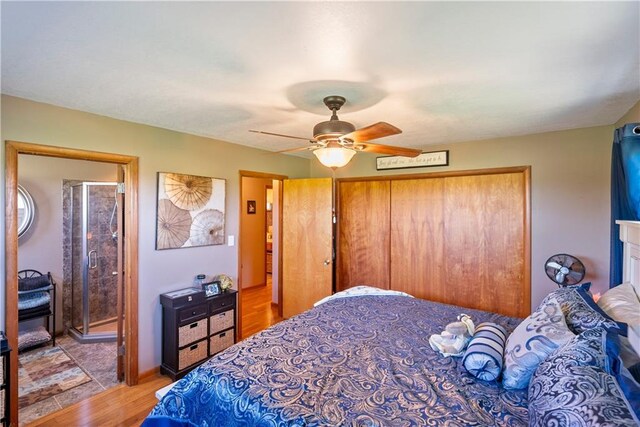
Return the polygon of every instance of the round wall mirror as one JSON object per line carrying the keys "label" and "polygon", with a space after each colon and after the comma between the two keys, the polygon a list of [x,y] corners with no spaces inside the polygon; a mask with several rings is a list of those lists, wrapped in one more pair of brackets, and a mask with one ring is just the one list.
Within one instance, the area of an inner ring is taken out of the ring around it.
{"label": "round wall mirror", "polygon": [[33,199],[27,190],[18,184],[18,197],[17,201],[18,209],[18,238],[25,234],[32,224],[35,216],[35,207]]}

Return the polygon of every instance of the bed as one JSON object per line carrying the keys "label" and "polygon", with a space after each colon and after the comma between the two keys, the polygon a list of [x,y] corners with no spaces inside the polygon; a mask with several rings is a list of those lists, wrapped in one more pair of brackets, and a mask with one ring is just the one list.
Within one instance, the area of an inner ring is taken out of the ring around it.
{"label": "bed", "polygon": [[[528,388],[506,389],[500,380],[484,381],[467,372],[460,357],[445,357],[430,346],[429,337],[440,332],[462,312],[471,316],[475,323],[492,322],[501,326],[510,334],[519,329],[522,319],[423,300],[391,292],[387,294],[338,295],[308,311],[282,322],[223,351],[176,383],[164,396],[144,421],[143,426],[232,426],[236,425],[275,426],[355,425],[359,426],[414,425],[447,426],[493,426],[561,425],[578,420],[571,425],[595,425],[628,426],[640,425],[636,411],[640,400],[640,389],[629,389],[634,383],[626,383],[629,372],[621,368],[611,371],[618,353],[609,355],[609,336],[618,341],[618,331],[600,326],[577,333],[539,364]],[[586,396],[580,383],[592,380],[597,382],[595,394]],[[567,388],[580,390],[580,394],[567,397]],[[561,292],[550,300],[555,304],[565,295]]]}
{"label": "bed", "polygon": [[[187,419],[191,424],[212,426],[277,424],[292,425],[384,425],[385,420],[396,420],[396,425],[414,425],[426,417],[434,420],[434,425],[445,425],[448,420],[463,420],[466,425],[490,425],[497,417],[503,426],[527,425],[526,392],[505,390],[495,384],[476,380],[461,367],[459,358],[444,358],[429,346],[429,335],[438,333],[461,313],[461,308],[404,296],[386,295],[370,295],[334,299],[251,337],[219,354],[178,382],[153,411],[145,424],[154,425],[155,421]],[[519,319],[473,310],[465,310],[477,321],[494,321],[511,330],[519,323]]]}

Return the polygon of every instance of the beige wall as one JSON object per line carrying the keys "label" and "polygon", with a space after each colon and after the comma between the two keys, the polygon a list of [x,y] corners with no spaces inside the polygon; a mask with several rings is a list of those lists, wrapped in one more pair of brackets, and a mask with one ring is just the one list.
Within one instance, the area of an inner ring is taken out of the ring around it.
{"label": "beige wall", "polygon": [[[243,289],[255,286],[264,285],[266,276],[266,187],[271,186],[273,181],[269,179],[249,177],[242,177],[242,222],[241,241],[242,263],[242,281],[241,285]],[[256,214],[248,214],[247,209],[247,200],[252,200],[256,201]]]}
{"label": "beige wall", "polygon": [[[56,329],[59,333],[63,328],[62,316],[63,252],[63,227],[62,180],[67,179],[86,181],[116,181],[117,169],[115,165],[101,163],[26,155],[19,155],[19,182],[32,196],[36,209],[36,214],[34,222],[28,231],[19,239],[18,256],[18,269],[33,269],[43,272],[51,272],[53,278],[57,285],[57,306]],[[32,324],[42,324],[42,321],[33,321]],[[19,326],[23,327],[24,323]]]}
{"label": "beige wall", "polygon": [[[224,273],[237,277],[237,251],[235,247],[221,246],[155,251],[156,173],[161,170],[225,178],[227,182],[226,219],[226,235],[238,235],[239,181],[238,170],[243,169],[287,175],[291,177],[330,176],[330,170],[320,165],[315,158],[311,161],[291,156],[265,156],[261,151],[228,143],[33,102],[3,95],[1,138],[140,156],[140,300],[139,304],[140,368],[142,372],[160,364],[161,312],[157,297],[160,293],[190,285],[194,274],[201,272],[209,274]],[[425,150],[450,149],[451,163],[450,167],[384,172],[379,174],[420,173],[442,170],[459,170],[521,165],[532,165],[532,306],[556,286],[543,273],[543,264],[549,255],[565,251],[576,255],[584,261],[596,291],[606,289],[608,273],[609,187],[610,152],[613,125],[525,136],[426,147]],[[335,172],[337,177],[376,175],[375,156],[361,153],[346,167]],[[636,105],[621,121],[640,121],[640,105]],[[0,159],[3,170],[0,183],[4,189],[4,145],[2,145]],[[4,229],[0,235],[0,253],[4,260]],[[4,307],[4,294],[0,291],[0,307]]]}
{"label": "beige wall", "polygon": [[616,128],[628,123],[640,123],[640,100],[633,106],[632,106],[628,112],[616,122],[615,126]]}
{"label": "beige wall", "polygon": [[[586,280],[592,281],[594,292],[603,291],[608,288],[610,195],[610,155],[613,131],[613,126],[598,127],[507,138],[426,147],[425,151],[450,150],[450,166],[377,172],[375,165],[376,156],[365,153],[357,154],[349,165],[335,172],[337,177],[361,176],[477,169],[526,165],[531,165],[532,209],[532,306],[534,309],[546,294],[557,287],[546,275],[543,266],[548,257],[557,253],[564,252],[575,255],[584,262],[587,270]],[[313,177],[329,176],[331,171],[314,160],[311,167]],[[395,139],[401,144],[402,135]]]}
{"label": "beige wall", "polygon": [[[225,273],[237,278],[237,248],[224,245],[155,251],[156,194],[157,171],[176,172],[222,178],[226,179],[226,235],[238,235],[239,170],[251,170],[298,177],[307,177],[309,172],[309,160],[285,155],[265,155],[263,151],[210,139],[124,121],[2,95],[1,140],[12,140],[140,156],[139,222],[139,364],[141,373],[160,365],[161,359],[161,310],[158,294],[191,285],[194,275],[201,272],[208,274]],[[0,161],[2,165],[1,184],[4,189],[4,144],[2,144]],[[4,261],[4,228],[0,243],[0,254]],[[2,303],[4,308],[4,292],[0,292]]]}

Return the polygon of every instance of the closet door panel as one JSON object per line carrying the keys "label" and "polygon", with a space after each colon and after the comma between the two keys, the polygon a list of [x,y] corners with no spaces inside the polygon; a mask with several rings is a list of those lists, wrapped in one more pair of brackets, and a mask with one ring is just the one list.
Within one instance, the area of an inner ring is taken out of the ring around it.
{"label": "closet door panel", "polygon": [[530,307],[529,294],[525,279],[525,228],[526,208],[525,199],[526,191],[524,173],[506,173],[483,175],[452,177],[444,178],[445,268],[445,280],[446,302],[462,306],[491,311],[513,316],[527,316]]}
{"label": "closet door panel", "polygon": [[385,289],[389,289],[389,237],[390,181],[365,181],[355,182],[347,181],[339,183],[338,194],[338,212],[339,220],[338,232],[337,277],[336,290],[340,291],[358,285],[370,285]]}
{"label": "closet door panel", "polygon": [[433,179],[397,180],[391,182],[391,289],[406,292],[416,297],[436,301],[446,301],[444,261],[444,206],[444,180],[440,178]]}

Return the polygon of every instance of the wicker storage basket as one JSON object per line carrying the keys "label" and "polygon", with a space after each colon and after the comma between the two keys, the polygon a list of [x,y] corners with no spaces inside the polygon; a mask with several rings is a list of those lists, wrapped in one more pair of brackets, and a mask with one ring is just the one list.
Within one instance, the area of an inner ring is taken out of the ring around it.
{"label": "wicker storage basket", "polygon": [[207,323],[205,318],[187,325],[180,327],[178,331],[178,346],[182,347],[188,344],[199,340],[207,336]]}
{"label": "wicker storage basket", "polygon": [[229,347],[234,344],[234,330],[228,330],[226,331],[210,337],[210,355],[217,353]]}
{"label": "wicker storage basket", "polygon": [[217,332],[225,330],[233,327],[235,322],[235,310],[229,310],[224,312],[214,315],[209,318],[210,326],[210,333],[213,334]]}
{"label": "wicker storage basket", "polygon": [[183,369],[205,359],[207,356],[207,344],[206,340],[198,343],[194,344],[179,351],[179,370]]}

